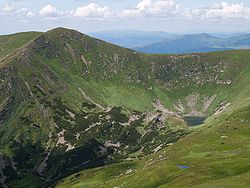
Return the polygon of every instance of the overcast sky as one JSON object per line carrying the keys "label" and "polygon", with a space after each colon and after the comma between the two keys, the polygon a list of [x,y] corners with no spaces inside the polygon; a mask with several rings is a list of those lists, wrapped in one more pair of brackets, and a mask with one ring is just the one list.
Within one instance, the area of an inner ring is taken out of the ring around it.
{"label": "overcast sky", "polygon": [[250,32],[250,0],[244,0],[240,1],[234,0],[227,0],[223,1],[217,0],[200,0],[196,1],[190,0],[0,0],[0,34],[5,34],[31,30],[44,31],[60,26],[77,29],[83,32],[91,32],[96,31],[124,29],[129,30],[137,30],[164,31],[174,33],[207,32]]}

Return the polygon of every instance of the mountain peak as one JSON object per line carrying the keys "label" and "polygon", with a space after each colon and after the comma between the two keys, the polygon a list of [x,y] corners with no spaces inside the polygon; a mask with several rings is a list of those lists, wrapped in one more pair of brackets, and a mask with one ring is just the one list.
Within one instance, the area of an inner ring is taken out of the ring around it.
{"label": "mountain peak", "polygon": [[75,30],[62,27],[58,27],[53,29],[52,29],[46,32],[46,33],[55,32],[68,32],[72,31],[79,32]]}
{"label": "mountain peak", "polygon": [[62,38],[69,37],[78,36],[78,37],[82,36],[86,36],[86,35],[76,30],[60,27],[47,31],[48,32],[44,33],[46,36],[50,36],[54,38],[55,36],[55,38],[64,37]]}

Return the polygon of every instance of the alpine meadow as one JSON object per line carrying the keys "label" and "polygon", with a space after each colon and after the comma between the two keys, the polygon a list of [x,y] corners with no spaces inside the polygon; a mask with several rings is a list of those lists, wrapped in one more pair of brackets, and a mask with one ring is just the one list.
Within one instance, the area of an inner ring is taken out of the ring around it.
{"label": "alpine meadow", "polygon": [[[149,22],[169,16],[174,19],[180,8],[171,0],[141,0],[135,8],[123,10],[135,19],[113,12],[107,7],[99,7],[95,2],[70,12],[61,12],[54,7],[45,7],[26,19],[42,19],[41,24],[55,24],[52,29],[35,29],[13,30],[12,34],[0,34],[0,187],[9,188],[131,188],[250,188],[250,45],[249,34],[239,29],[240,32],[216,32],[188,34],[127,30],[118,30],[84,33],[79,29],[69,29],[62,19],[77,19],[79,12],[87,18],[81,18],[81,22],[105,23],[110,23],[104,19],[120,19],[139,23],[140,19],[151,15]],[[228,19],[236,20],[244,17],[247,23],[250,19],[250,4],[225,4],[232,9],[224,9],[225,12],[245,5],[232,19],[225,14],[223,24]],[[4,15],[22,17],[13,5],[13,14],[9,13],[12,3],[7,3],[0,13],[0,24],[4,23]],[[156,13],[161,6],[168,14]],[[120,6],[125,6],[126,2],[119,2]],[[18,28],[18,24],[13,22],[13,26]],[[17,0],[16,6],[23,3]],[[63,0],[61,6],[66,6]],[[22,10],[28,13],[28,8]],[[38,0],[34,7],[39,5]],[[37,32],[29,30],[42,30]],[[207,9],[203,7],[199,11]],[[46,17],[45,13],[51,15]]]}

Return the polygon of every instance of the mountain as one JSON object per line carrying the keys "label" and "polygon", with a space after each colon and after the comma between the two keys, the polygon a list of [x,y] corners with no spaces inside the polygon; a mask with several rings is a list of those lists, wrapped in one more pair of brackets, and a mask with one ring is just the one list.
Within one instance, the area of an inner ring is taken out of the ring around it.
{"label": "mountain", "polygon": [[227,50],[250,48],[250,35],[247,33],[240,33],[210,34],[205,33],[191,34],[172,34],[164,32],[154,32],[122,30],[116,30],[112,31],[103,31],[99,32],[89,33],[89,35],[109,42],[120,46],[133,49],[140,52],[155,54],[179,54],[186,53],[205,52],[209,52]]}
{"label": "mountain", "polygon": [[0,46],[1,48],[0,59],[9,54],[18,48],[19,48],[25,44],[32,39],[36,37],[42,33],[36,32],[27,32],[25,33],[21,33],[10,35],[0,36]]}
{"label": "mountain", "polygon": [[227,38],[234,37],[243,36],[249,34],[249,32],[227,32],[223,33],[210,33],[210,35],[215,36],[219,38]]}
{"label": "mountain", "polygon": [[[0,68],[0,184],[5,187],[48,187],[52,186],[65,187],[182,187],[212,186],[223,187],[238,184],[247,187],[249,183],[249,147],[250,103],[249,99],[250,85],[250,55],[249,50],[239,50],[209,53],[177,55],[155,55],[145,54],[111,44],[98,39],[92,38],[77,31],[63,28],[57,28],[45,33],[24,33],[21,38],[27,40],[12,47],[16,42],[8,44],[10,50],[1,56]],[[202,126],[192,127],[186,118],[207,118]],[[20,40],[17,34],[9,36],[13,41]],[[5,39],[0,48],[5,49]]]}
{"label": "mountain", "polygon": [[218,46],[219,45],[223,47],[227,46],[231,48],[249,48],[250,46],[250,34],[244,34],[246,35],[241,35],[228,38],[223,39],[219,42]]}
{"label": "mountain", "polygon": [[131,30],[113,30],[109,31],[102,31],[98,32],[88,33],[89,35],[106,41],[120,46],[129,48],[142,47],[154,43],[163,41],[177,38],[179,36],[176,34],[172,34],[164,32],[143,31]]}
{"label": "mountain", "polygon": [[135,48],[134,49],[141,52],[150,53],[162,54],[166,53],[173,54],[185,53],[204,52],[209,52],[223,50],[228,50],[246,48],[250,48],[250,36],[249,34],[245,34],[233,36],[225,38],[220,38],[207,34],[194,34],[190,35],[185,35],[176,39],[172,40],[163,41],[154,43],[147,46]]}

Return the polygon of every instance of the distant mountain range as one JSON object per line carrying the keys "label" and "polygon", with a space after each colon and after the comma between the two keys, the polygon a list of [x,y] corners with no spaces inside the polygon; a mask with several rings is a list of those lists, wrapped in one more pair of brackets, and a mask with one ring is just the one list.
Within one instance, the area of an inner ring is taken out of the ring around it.
{"label": "distant mountain range", "polygon": [[208,52],[224,50],[243,49],[250,48],[250,33],[238,33],[222,34],[224,33],[216,34],[217,33],[211,34],[204,33],[192,34],[187,34],[181,35],[162,32],[156,32],[134,31],[107,31],[103,32],[91,33],[90,35],[107,41],[120,46],[131,48],[140,52],[148,53],[161,54],[169,53],[172,54],[188,53],[201,52]]}
{"label": "distant mountain range", "polygon": [[177,38],[180,36],[178,35],[165,32],[157,31],[148,31],[128,30],[114,30],[112,31],[103,31],[91,33],[88,33],[90,36],[101,39],[108,42],[124,47],[131,48],[137,48],[146,46],[150,45],[154,43],[160,42],[168,40],[172,40]]}

